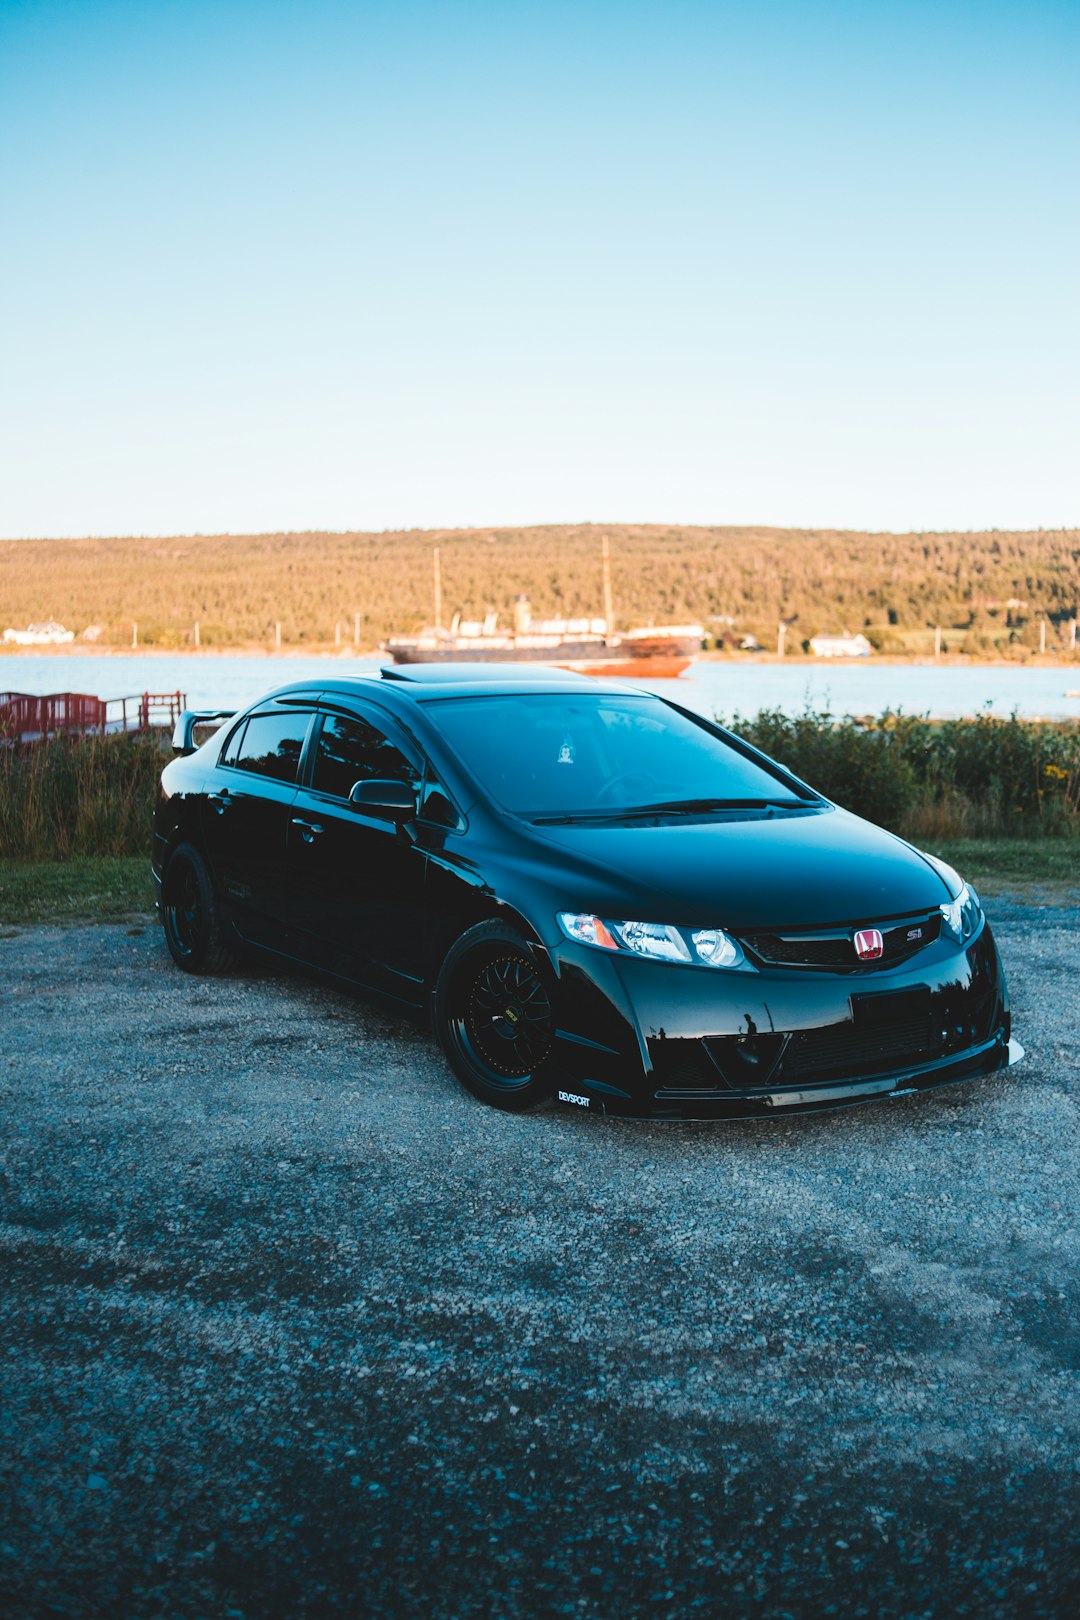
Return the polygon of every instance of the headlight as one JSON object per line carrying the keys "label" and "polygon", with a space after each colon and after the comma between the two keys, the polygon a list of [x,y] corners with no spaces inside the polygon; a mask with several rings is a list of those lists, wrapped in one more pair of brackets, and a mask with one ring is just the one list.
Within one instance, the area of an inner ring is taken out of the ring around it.
{"label": "headlight", "polygon": [[689,962],[691,958],[687,945],[676,928],[666,925],[631,921],[614,924],[614,931],[621,943],[636,954],[660,960]]}
{"label": "headlight", "polygon": [[736,942],[720,930],[713,929],[694,932],[691,936],[694,948],[700,960],[711,966],[720,967],[730,967],[735,965],[741,957],[741,952]]}
{"label": "headlight", "polygon": [[981,907],[976,893],[965,883],[961,887],[959,895],[953,900],[940,906],[945,930],[960,943],[966,942],[976,932],[982,917]]}
{"label": "headlight", "polygon": [[600,918],[591,914],[558,913],[559,924],[570,939],[580,943],[594,945],[610,950],[618,950],[618,944]]}
{"label": "headlight", "polygon": [[953,897],[949,902],[940,905],[944,930],[959,943],[965,943],[976,931],[982,920],[982,909],[977,895],[973,889],[963,881],[953,867],[936,856],[927,853],[925,857],[941,875]]}
{"label": "headlight", "polygon": [[605,921],[594,914],[557,913],[557,920],[564,933],[574,941],[616,951],[624,950],[653,960],[721,968],[749,967],[737,941],[718,929],[706,929],[689,932],[675,926],[635,921]]}

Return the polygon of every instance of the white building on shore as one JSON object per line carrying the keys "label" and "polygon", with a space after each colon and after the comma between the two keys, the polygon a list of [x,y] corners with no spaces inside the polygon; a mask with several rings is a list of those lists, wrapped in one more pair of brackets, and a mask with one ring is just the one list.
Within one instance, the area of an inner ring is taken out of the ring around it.
{"label": "white building on shore", "polygon": [[64,644],[74,641],[74,633],[55,621],[50,621],[30,625],[23,631],[9,627],[4,630],[2,639],[5,644],[27,646]]}
{"label": "white building on shore", "polygon": [[848,634],[816,636],[811,638],[809,643],[810,649],[814,656],[827,658],[838,657],[866,657],[871,655],[873,650],[871,643],[862,633],[853,636]]}

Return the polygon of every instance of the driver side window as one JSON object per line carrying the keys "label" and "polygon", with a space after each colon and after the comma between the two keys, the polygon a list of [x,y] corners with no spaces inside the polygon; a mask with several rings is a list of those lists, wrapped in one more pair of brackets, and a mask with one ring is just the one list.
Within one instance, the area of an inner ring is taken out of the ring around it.
{"label": "driver side window", "polygon": [[401,781],[419,792],[421,773],[395,744],[364,717],[327,714],[323,717],[315,748],[311,790],[347,800],[354,784],[360,780],[391,779]]}

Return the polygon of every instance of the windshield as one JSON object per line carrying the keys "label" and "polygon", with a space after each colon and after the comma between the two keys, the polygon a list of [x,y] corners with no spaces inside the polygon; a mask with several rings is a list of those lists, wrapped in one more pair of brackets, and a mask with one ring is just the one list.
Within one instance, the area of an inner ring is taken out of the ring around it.
{"label": "windshield", "polygon": [[665,810],[721,808],[728,803],[798,806],[807,803],[775,775],[699,724],[651,695],[536,694],[439,700],[428,711],[489,794],[503,807],[523,815],[621,815]]}

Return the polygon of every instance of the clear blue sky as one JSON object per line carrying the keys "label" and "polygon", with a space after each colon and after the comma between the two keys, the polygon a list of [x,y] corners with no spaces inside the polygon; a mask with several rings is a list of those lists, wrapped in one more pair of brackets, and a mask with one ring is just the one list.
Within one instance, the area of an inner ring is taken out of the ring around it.
{"label": "clear blue sky", "polygon": [[1073,0],[816,3],[810,0],[445,3],[0,1],[0,535],[150,533],[633,520],[897,528],[1080,524],[1080,4]]}

